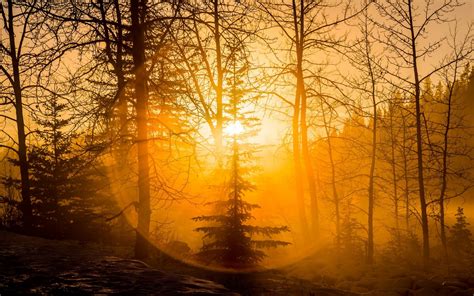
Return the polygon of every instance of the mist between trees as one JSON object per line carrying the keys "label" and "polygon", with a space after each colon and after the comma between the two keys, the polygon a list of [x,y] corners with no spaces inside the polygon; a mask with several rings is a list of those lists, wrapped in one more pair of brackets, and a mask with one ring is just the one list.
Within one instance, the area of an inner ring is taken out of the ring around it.
{"label": "mist between trees", "polygon": [[137,259],[149,257],[151,244],[180,258],[210,266],[238,269],[281,264],[318,250],[331,250],[335,261],[356,260],[370,265],[385,260],[399,260],[428,269],[433,260],[444,262],[461,261],[473,255],[469,220],[473,218],[473,177],[474,75],[472,63],[472,19],[457,18],[465,6],[457,1],[265,1],[194,1],[190,0],[156,1],[135,0],[61,1],[1,1],[0,88],[1,222],[2,228],[53,238],[87,240],[133,245]]}

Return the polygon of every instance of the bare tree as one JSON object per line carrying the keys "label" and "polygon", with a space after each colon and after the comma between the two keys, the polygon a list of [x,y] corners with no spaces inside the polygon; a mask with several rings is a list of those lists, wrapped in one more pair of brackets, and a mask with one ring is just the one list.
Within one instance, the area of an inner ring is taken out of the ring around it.
{"label": "bare tree", "polygon": [[[439,194],[439,210],[440,236],[446,259],[448,254],[447,247],[445,216],[445,204],[448,197],[448,177],[452,174],[456,175],[456,179],[464,179],[462,175],[465,169],[455,168],[456,164],[449,158],[455,157],[460,158],[469,154],[459,141],[457,134],[466,132],[465,121],[461,111],[462,107],[456,99],[459,92],[458,84],[460,77],[460,72],[467,58],[473,52],[472,43],[471,27],[470,26],[465,37],[460,42],[457,38],[457,23],[452,32],[452,40],[450,40],[451,56],[448,58],[454,62],[448,67],[444,68],[441,74],[446,91],[443,93],[441,98],[436,98],[444,107],[444,118],[441,123],[442,127],[441,156],[441,163],[440,178],[441,186]],[[459,192],[454,194],[455,197],[460,194]],[[460,192],[464,192],[466,189],[461,189]],[[452,141],[458,141],[458,143],[452,143]],[[462,185],[457,187],[462,188]]]}
{"label": "bare tree", "polygon": [[363,35],[354,48],[355,52],[351,57],[351,64],[362,76],[362,80],[356,80],[350,84],[352,88],[362,91],[362,96],[367,97],[371,109],[369,113],[371,126],[369,126],[371,134],[370,155],[370,163],[368,187],[368,207],[367,212],[368,216],[367,229],[368,238],[367,251],[367,260],[370,265],[374,260],[374,226],[375,186],[377,151],[378,147],[377,143],[377,139],[379,120],[378,110],[380,102],[378,86],[383,78],[383,71],[377,66],[381,64],[380,59],[376,60],[376,54],[373,49],[373,35],[374,28],[369,21],[368,11],[367,10],[362,13],[360,29]]}
{"label": "bare tree", "polygon": [[1,74],[0,78],[1,96],[4,100],[1,105],[13,107],[14,111],[14,117],[10,116],[8,111],[1,115],[2,119],[15,122],[16,124],[16,137],[9,135],[7,130],[2,131],[3,136],[9,138],[12,145],[1,145],[1,147],[14,151],[18,159],[18,165],[20,169],[21,189],[21,202],[20,207],[23,217],[23,225],[26,230],[31,230],[33,220],[30,190],[30,183],[27,154],[27,132],[25,124],[25,111],[24,90],[29,83],[27,79],[31,72],[32,66],[38,68],[38,61],[33,58],[39,53],[33,49],[35,41],[33,34],[35,29],[30,21],[34,16],[35,10],[33,6],[17,4],[12,0],[7,0],[5,8],[3,2],[0,5],[0,14],[2,18],[3,27],[0,32],[4,31],[7,37],[6,40],[1,39],[0,48],[0,54],[1,62],[0,66]]}
{"label": "bare tree", "polygon": [[[437,23],[446,23],[448,14],[461,4],[457,1],[448,0],[438,4],[428,0],[417,5],[411,0],[403,1],[392,1],[376,2],[376,5],[384,21],[373,20],[384,32],[384,38],[378,38],[393,54],[389,57],[392,66],[389,72],[389,82],[402,91],[412,94],[415,105],[417,154],[418,184],[421,215],[421,222],[423,237],[423,254],[424,266],[428,266],[430,256],[428,216],[424,174],[423,149],[423,119],[421,101],[421,84],[434,73],[450,65],[452,61],[447,62],[440,66],[426,71],[420,71],[420,60],[427,57],[441,47],[442,39],[429,44],[422,44],[429,31],[430,26]],[[411,71],[411,75],[406,79],[404,69]]]}
{"label": "bare tree", "polygon": [[[331,34],[331,30],[342,24],[364,10],[366,6],[355,12],[349,11],[349,5],[342,2],[328,3],[324,1],[299,1],[293,0],[291,4],[281,1],[263,1],[259,3],[261,8],[270,18],[274,24],[285,36],[291,52],[290,63],[284,68],[292,70],[282,72],[287,75],[288,71],[294,75],[295,96],[293,100],[284,100],[291,103],[292,111],[292,144],[296,186],[295,190],[303,237],[309,237],[309,228],[306,215],[304,192],[304,178],[308,184],[311,206],[311,220],[312,232],[317,238],[319,231],[319,214],[317,194],[313,163],[309,147],[308,116],[309,105],[308,86],[305,80],[308,76],[316,77],[321,76],[316,69],[311,69],[309,58],[313,50],[325,51],[338,50],[343,38]],[[339,15],[329,17],[329,10],[337,7],[344,12]],[[328,77],[320,77],[320,81],[328,81]],[[332,84],[333,80],[327,83]]]}

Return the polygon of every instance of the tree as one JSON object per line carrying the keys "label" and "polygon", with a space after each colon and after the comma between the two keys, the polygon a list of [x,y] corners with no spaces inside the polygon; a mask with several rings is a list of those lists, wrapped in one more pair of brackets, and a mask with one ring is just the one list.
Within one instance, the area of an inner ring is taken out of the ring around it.
{"label": "tree", "polygon": [[148,257],[148,238],[149,232],[151,211],[150,206],[150,187],[148,149],[148,89],[148,76],[146,67],[145,44],[145,24],[147,5],[145,0],[131,0],[130,9],[131,7],[131,24],[132,46],[132,52],[134,67],[134,98],[136,106],[137,145],[138,147],[138,218],[137,235],[135,249],[135,257],[142,259]]}
{"label": "tree", "polygon": [[472,234],[468,227],[471,223],[468,223],[462,207],[458,207],[456,215],[456,223],[451,227],[450,231],[451,235],[449,240],[451,247],[455,253],[460,254],[466,252],[470,252],[472,249],[472,240],[471,238]]}
{"label": "tree", "polygon": [[[193,217],[193,221],[201,221],[214,224],[210,226],[198,227],[196,231],[204,233],[205,242],[197,256],[208,264],[212,263],[226,268],[241,269],[253,267],[264,258],[265,253],[259,249],[289,245],[288,242],[270,239],[272,236],[289,230],[287,226],[273,227],[253,226],[247,222],[253,218],[251,211],[260,206],[244,201],[245,193],[254,189],[254,185],[245,178],[249,168],[241,165],[251,159],[252,147],[241,150],[241,146],[247,147],[245,140],[252,135],[254,131],[244,131],[244,128],[251,128],[256,119],[247,115],[242,109],[249,100],[244,97],[246,93],[242,79],[248,70],[247,56],[241,45],[237,41],[231,49],[231,73],[228,83],[230,90],[230,102],[225,109],[230,116],[229,134],[231,138],[230,173],[230,179],[226,186],[228,194],[227,200],[213,202],[219,212],[215,215]],[[266,239],[260,240],[254,239],[254,235],[263,235]]]}
{"label": "tree", "polygon": [[[423,237],[423,258],[425,267],[428,267],[430,258],[429,231],[425,178],[425,164],[423,160],[424,153],[423,130],[424,125],[422,99],[422,83],[432,75],[451,64],[454,60],[449,60],[431,69],[423,71],[420,67],[420,61],[434,53],[442,45],[442,38],[428,44],[424,44],[425,37],[429,34],[429,29],[433,24],[445,22],[445,17],[454,9],[462,4],[457,1],[445,1],[438,3],[429,0],[423,1],[422,5],[416,6],[411,0],[395,1],[374,2],[384,21],[373,20],[382,31],[383,37],[377,38],[391,53],[390,65],[388,69],[388,77],[387,81],[402,92],[408,92],[414,100],[414,110],[416,121],[416,140],[418,188],[421,216],[421,222]],[[412,74],[407,78],[405,74],[407,68]]]}
{"label": "tree", "polygon": [[[30,181],[27,154],[26,134],[24,116],[24,92],[26,80],[23,76],[28,68],[24,68],[27,62],[32,61],[26,56],[30,54],[34,55],[33,51],[29,52],[25,43],[25,39],[34,42],[31,38],[32,29],[28,20],[33,17],[35,10],[31,7],[14,4],[14,0],[8,0],[5,8],[3,2],[0,5],[0,14],[3,20],[4,29],[0,29],[0,33],[5,29],[8,38],[5,45],[1,39],[0,48],[0,55],[3,59],[0,68],[3,77],[1,85],[8,85],[8,89],[2,92],[2,97],[6,98],[3,104],[13,106],[15,117],[13,118],[7,115],[1,115],[2,119],[10,120],[16,123],[16,141],[14,140],[16,148],[9,146],[2,145],[1,147],[7,148],[15,152],[18,158],[18,165],[20,169],[21,193],[21,201],[20,208],[22,213],[23,225],[26,230],[30,230],[32,223],[32,211],[30,191]],[[1,131],[11,139],[14,139],[5,131]]]}
{"label": "tree", "polygon": [[[461,139],[460,135],[464,135],[468,130],[462,109],[465,108],[459,98],[462,94],[462,86],[457,85],[461,82],[459,73],[463,66],[463,60],[471,53],[473,49],[469,42],[473,40],[470,34],[471,28],[470,26],[465,38],[460,43],[457,39],[457,25],[452,34],[452,40],[450,45],[453,56],[451,58],[454,62],[450,66],[445,68],[441,73],[443,79],[443,83],[440,87],[444,86],[447,89],[439,89],[433,103],[438,110],[433,110],[435,115],[440,114],[445,118],[436,120],[440,128],[439,132],[442,136],[440,147],[441,153],[437,153],[438,158],[441,158],[440,173],[439,172],[441,187],[439,194],[439,205],[440,237],[447,258],[447,243],[445,219],[445,203],[449,196],[448,180],[451,175],[455,175],[455,179],[461,180],[465,179],[465,173],[469,168],[459,165],[456,160],[463,158],[469,163],[469,153],[466,141]],[[458,183],[456,187],[454,196],[462,194],[466,189],[462,184]],[[456,143],[451,143],[455,140]]]}
{"label": "tree", "polygon": [[[343,2],[331,3],[327,1],[315,1],[293,0],[291,4],[283,1],[263,1],[259,2],[260,7],[270,18],[273,23],[282,33],[288,45],[291,60],[283,68],[282,74],[293,74],[294,100],[283,100],[289,102],[292,113],[292,121],[291,125],[293,157],[295,177],[295,192],[303,238],[308,239],[312,235],[318,238],[319,228],[319,214],[315,175],[310,148],[310,130],[308,126],[308,119],[310,115],[310,102],[315,96],[318,101],[321,94],[308,83],[309,78],[315,78],[316,83],[333,86],[337,83],[319,70],[310,66],[315,62],[309,58],[315,51],[319,52],[323,51],[328,52],[342,50],[340,46],[343,38],[333,34],[330,32],[367,8],[365,4],[360,10],[352,11],[348,9],[349,5]],[[305,179],[309,190],[311,208],[311,234],[306,215],[304,189]],[[341,9],[343,13],[330,16],[330,10],[337,8]],[[319,61],[318,66],[323,63]]]}
{"label": "tree", "polygon": [[380,102],[380,94],[379,85],[383,75],[383,71],[377,66],[382,62],[376,59],[376,54],[373,48],[373,35],[374,27],[370,25],[368,12],[366,9],[362,14],[360,29],[363,35],[360,41],[359,39],[354,47],[355,52],[352,56],[351,61],[352,66],[362,75],[362,78],[350,83],[351,87],[360,90],[364,98],[367,97],[371,110],[369,111],[370,121],[371,142],[370,147],[370,163],[368,189],[367,230],[368,235],[367,254],[367,260],[370,265],[374,260],[374,224],[375,186],[377,153],[378,145],[377,146],[378,139],[377,139],[379,120],[378,110]]}
{"label": "tree", "polygon": [[210,131],[213,142],[211,151],[219,169],[223,163],[223,131],[225,119],[224,108],[226,103],[224,95],[225,91],[224,86],[228,77],[230,62],[226,54],[232,47],[232,40],[238,39],[243,43],[248,44],[252,38],[255,38],[258,30],[257,20],[253,13],[253,6],[239,1],[231,1],[214,0],[210,1],[185,1],[180,12],[180,26],[171,34],[181,61],[175,64],[182,76],[183,80],[187,82],[188,91],[186,95],[189,102],[194,108],[190,109],[199,120],[199,124],[204,121],[205,128]]}
{"label": "tree", "polygon": [[53,96],[45,101],[36,111],[35,118],[40,128],[38,134],[38,144],[33,144],[29,154],[29,160],[31,180],[31,191],[34,220],[33,227],[38,234],[53,238],[98,239],[97,233],[104,235],[106,227],[105,222],[101,217],[108,216],[113,208],[113,203],[101,188],[100,184],[105,183],[104,170],[95,164],[95,155],[89,155],[79,149],[81,140],[80,135],[70,129],[73,124],[71,118],[65,117],[66,110],[66,104],[60,103],[57,97]]}
{"label": "tree", "polygon": [[349,210],[344,216],[341,226],[341,249],[342,253],[350,258],[358,258],[366,256],[367,250],[367,243],[360,232],[364,233],[366,229],[356,219],[352,217]]}

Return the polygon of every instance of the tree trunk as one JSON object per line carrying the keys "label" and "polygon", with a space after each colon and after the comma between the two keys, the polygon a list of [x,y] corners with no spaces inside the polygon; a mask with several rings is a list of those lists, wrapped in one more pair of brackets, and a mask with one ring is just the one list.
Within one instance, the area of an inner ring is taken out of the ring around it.
{"label": "tree trunk", "polygon": [[301,112],[301,123],[302,145],[302,150],[303,158],[306,170],[306,175],[308,183],[310,197],[311,213],[311,219],[312,233],[316,239],[319,237],[319,214],[318,201],[317,197],[315,179],[311,155],[309,150],[308,139],[308,130],[306,120],[307,98],[305,92],[304,85],[303,81],[303,86]]}
{"label": "tree trunk", "polygon": [[421,123],[420,90],[420,85],[417,61],[416,39],[414,31],[414,27],[412,11],[412,0],[408,0],[408,6],[410,23],[411,39],[412,56],[414,76],[416,115],[416,127],[417,149],[418,179],[422,226],[423,242],[423,262],[426,269],[429,264],[430,253],[429,242],[429,231],[425,193],[423,171],[423,155]]}
{"label": "tree trunk", "polygon": [[216,148],[216,155],[219,167],[223,166],[222,165],[223,159],[223,123],[224,119],[223,114],[223,78],[222,59],[220,35],[219,12],[219,0],[214,0],[213,2],[214,12],[213,10],[214,24],[214,40],[216,48],[216,65],[217,73],[216,96],[216,127],[214,132],[214,136]]}
{"label": "tree trunk", "polygon": [[341,246],[340,238],[341,236],[340,217],[340,203],[336,183],[336,166],[334,161],[332,145],[331,137],[329,129],[331,120],[328,122],[326,119],[326,115],[324,107],[322,101],[320,101],[323,120],[324,126],[327,138],[328,146],[328,151],[331,168],[331,179],[333,195],[333,200],[335,207],[335,214],[336,222],[335,220],[336,228],[336,248],[339,253]]}
{"label": "tree trunk", "polygon": [[21,181],[21,195],[22,199],[21,204],[21,209],[24,229],[28,232],[32,227],[32,220],[33,218],[30,191],[29,168],[27,156],[26,136],[25,131],[23,109],[23,101],[20,74],[20,65],[15,40],[15,36],[13,14],[13,0],[8,0],[8,29],[10,48],[10,57],[12,62],[13,78],[12,84],[15,98],[15,108],[17,129],[18,145],[18,153]]}
{"label": "tree trunk", "polygon": [[[117,19],[118,26],[117,29],[117,49],[116,68],[115,70],[117,78],[117,94],[118,98],[115,100],[118,102],[118,106],[120,130],[120,148],[119,156],[120,154],[119,166],[120,170],[125,171],[127,164],[128,147],[127,143],[128,131],[128,110],[127,97],[125,93],[126,81],[124,73],[123,50],[123,39],[122,18],[119,4],[119,0],[114,0],[115,12]],[[121,175],[124,175],[123,172],[121,172]]]}
{"label": "tree trunk", "polygon": [[376,162],[377,142],[377,111],[376,88],[376,83],[372,67],[371,58],[371,54],[369,42],[368,29],[366,20],[365,25],[365,49],[369,74],[371,83],[371,87],[370,94],[371,94],[373,119],[372,136],[372,142],[371,163],[369,175],[368,198],[368,231],[367,254],[367,260],[368,264],[373,264],[374,260],[374,232],[373,228],[374,206],[374,201],[375,197],[374,190],[374,183]]}
{"label": "tree trunk", "polygon": [[440,232],[441,240],[444,252],[445,257],[446,261],[448,257],[447,244],[446,232],[445,217],[445,205],[444,205],[447,186],[447,176],[448,162],[447,164],[448,149],[449,133],[451,126],[451,120],[452,98],[454,89],[456,81],[456,74],[457,66],[455,69],[454,79],[449,89],[448,100],[448,107],[446,119],[446,125],[444,133],[443,153],[442,182],[439,201],[440,213]]}
{"label": "tree trunk", "polygon": [[132,49],[135,77],[135,95],[137,119],[136,118],[137,130],[138,156],[138,222],[136,234],[135,257],[142,259],[148,257],[148,245],[151,209],[150,208],[150,185],[149,174],[148,151],[148,133],[147,128],[148,118],[148,112],[147,108],[148,102],[147,75],[145,61],[145,26],[143,21],[145,13],[146,0],[131,0],[131,19]]}
{"label": "tree trunk", "polygon": [[300,72],[302,68],[302,57],[303,49],[299,34],[297,11],[295,0],[292,1],[293,9],[294,25],[297,61],[296,77],[297,79],[296,88],[292,126],[293,153],[295,172],[296,196],[303,238],[307,241],[309,234],[309,230],[306,215],[304,198],[303,177],[303,170],[301,162],[300,143],[300,133],[299,129],[300,121],[301,104],[302,88],[301,90]]}
{"label": "tree trunk", "polygon": [[314,172],[312,162],[308,141],[307,110],[307,100],[302,63],[304,51],[304,1],[300,0],[300,28],[299,33],[300,33],[297,60],[297,86],[300,90],[301,102],[301,129],[302,153],[308,185],[310,197],[311,213],[311,220],[312,234],[315,238],[319,238],[319,213]]}
{"label": "tree trunk", "polygon": [[335,165],[333,157],[332,145],[329,133],[328,134],[328,148],[330,160],[331,168],[331,176],[333,195],[335,207],[336,227],[336,247],[339,252],[340,250],[341,246],[340,237],[341,239],[340,215],[340,211],[339,206],[340,208],[340,203],[336,185],[336,178]]}
{"label": "tree trunk", "polygon": [[368,195],[369,193],[368,202],[368,231],[367,260],[369,264],[372,264],[374,260],[374,238],[373,227],[374,205],[374,183],[376,160],[377,138],[376,136],[377,132],[377,108],[375,94],[375,86],[373,83],[372,90],[373,116],[372,141],[371,165],[370,168],[369,178]]}
{"label": "tree trunk", "polygon": [[391,164],[392,176],[392,180],[394,199],[394,215],[395,223],[396,239],[399,248],[401,243],[400,241],[399,224],[399,214],[398,195],[397,178],[396,171],[395,148],[395,137],[393,131],[393,115],[394,109],[392,104],[390,104],[391,108],[390,113],[390,134],[391,142],[390,140],[391,146]]}
{"label": "tree trunk", "polygon": [[410,231],[410,227],[409,222],[410,213],[409,188],[408,167],[407,150],[406,144],[407,140],[406,121],[405,115],[402,115],[403,125],[403,140],[402,151],[403,163],[404,177],[404,181],[405,207],[405,225],[407,233]]}

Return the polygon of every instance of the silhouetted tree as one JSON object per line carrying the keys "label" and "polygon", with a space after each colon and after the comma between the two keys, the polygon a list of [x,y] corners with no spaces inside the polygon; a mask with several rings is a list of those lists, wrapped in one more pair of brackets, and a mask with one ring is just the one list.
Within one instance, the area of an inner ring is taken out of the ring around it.
{"label": "silhouetted tree", "polygon": [[[4,3],[0,3],[0,15],[3,21],[2,27],[0,30],[0,59],[1,81],[0,86],[5,99],[3,106],[12,106],[14,111],[15,117],[11,117],[6,113],[0,115],[1,120],[11,121],[16,124],[16,136],[12,136],[2,129],[2,134],[6,134],[11,139],[15,139],[13,145],[0,145],[12,151],[16,154],[17,162],[20,172],[21,203],[18,205],[22,213],[23,225],[26,230],[31,229],[32,219],[32,214],[29,173],[27,155],[27,149],[24,112],[25,106],[25,85],[27,80],[25,70],[26,63],[30,63],[30,68],[36,62],[33,57],[37,54],[32,48],[28,49],[24,42],[25,39],[35,43],[32,34],[34,29],[28,21],[29,19],[34,17],[35,10],[32,8],[12,0],[9,0]],[[7,37],[4,44],[3,33],[6,33]]]}
{"label": "silhouetted tree", "polygon": [[[430,34],[430,30],[433,25],[442,23],[446,24],[450,20],[446,17],[456,8],[463,4],[458,1],[443,1],[439,3],[428,0],[423,1],[419,6],[411,0],[403,1],[378,1],[374,2],[380,14],[381,19],[371,18],[381,30],[379,41],[385,46],[392,56],[389,67],[387,67],[388,77],[387,82],[401,91],[409,93],[413,103],[416,125],[416,142],[418,191],[419,197],[423,238],[423,251],[424,265],[428,268],[430,257],[428,206],[425,177],[426,173],[426,164],[423,160],[426,148],[424,140],[425,118],[423,112],[422,88],[423,84],[430,76],[451,65],[454,61],[463,57],[466,53],[456,56],[456,59],[448,59],[437,66],[426,69],[422,63],[423,59],[434,54],[442,45],[442,39],[436,39],[429,43],[425,43],[424,39]],[[407,79],[406,75],[408,70],[411,72]]]}
{"label": "silhouetted tree", "polygon": [[450,245],[454,253],[459,254],[466,252],[472,252],[472,234],[468,227],[471,223],[468,223],[462,207],[458,207],[456,215],[456,223],[451,227],[450,231],[451,235],[449,239]]}
{"label": "silhouetted tree", "polygon": [[363,237],[363,234],[366,230],[362,224],[360,223],[347,212],[342,221],[341,226],[341,238],[340,236],[341,244],[341,250],[343,254],[351,257],[353,256],[357,256],[357,258],[364,258],[367,254],[367,243]]}
{"label": "silhouetted tree", "polygon": [[[264,258],[265,253],[259,249],[289,245],[288,242],[270,239],[272,236],[289,230],[287,226],[273,227],[267,227],[255,226],[247,223],[253,218],[251,211],[260,206],[244,201],[245,193],[255,189],[254,185],[245,178],[249,171],[248,167],[243,166],[244,163],[251,161],[252,147],[245,141],[255,132],[251,130],[256,119],[242,110],[249,99],[244,97],[246,93],[243,79],[248,71],[248,60],[243,46],[236,41],[230,51],[231,72],[227,83],[230,90],[229,94],[230,100],[225,109],[229,115],[229,135],[232,141],[229,145],[231,149],[230,162],[230,178],[227,184],[225,185],[228,193],[227,200],[213,202],[219,214],[194,217],[193,220],[211,223],[211,226],[198,227],[196,231],[204,233],[204,244],[197,256],[206,263],[219,265],[228,268],[240,269],[254,266]],[[255,239],[254,235],[263,235],[264,239]],[[241,150],[241,146],[248,148]]]}
{"label": "silhouetted tree", "polygon": [[33,213],[33,225],[38,234],[55,238],[94,239],[101,239],[107,227],[103,218],[113,210],[113,202],[110,196],[106,195],[101,184],[106,184],[105,171],[94,163],[94,155],[88,155],[80,148],[81,140],[80,135],[69,130],[72,124],[71,118],[65,117],[66,105],[59,102],[56,97],[51,97],[41,105],[41,109],[37,108],[36,120],[40,128],[38,132],[38,144],[33,145],[29,154],[29,161],[31,177],[31,189]]}
{"label": "silhouetted tree", "polygon": [[[335,2],[323,1],[309,1],[299,0],[285,1],[263,0],[257,2],[260,8],[268,15],[270,20],[281,32],[288,46],[287,50],[290,54],[290,60],[283,68],[282,74],[291,74],[292,84],[294,88],[294,99],[284,101],[289,104],[292,112],[292,118],[291,127],[293,158],[295,177],[295,195],[303,238],[307,239],[312,235],[319,237],[319,213],[315,171],[311,153],[310,144],[311,131],[309,127],[310,105],[313,99],[319,100],[322,94],[317,90],[320,84],[334,88],[335,81],[328,78],[323,71],[321,65],[326,63],[319,60],[315,63],[313,53],[320,52],[344,51],[340,46],[344,38],[333,33],[342,24],[353,18],[368,6],[364,4],[360,10],[350,11],[349,4],[342,1]],[[304,190],[306,180],[310,198],[310,211],[311,231],[306,215]],[[310,84],[308,79],[313,77],[315,86]],[[341,13],[334,13],[334,8],[339,8]]]}

